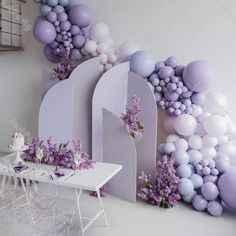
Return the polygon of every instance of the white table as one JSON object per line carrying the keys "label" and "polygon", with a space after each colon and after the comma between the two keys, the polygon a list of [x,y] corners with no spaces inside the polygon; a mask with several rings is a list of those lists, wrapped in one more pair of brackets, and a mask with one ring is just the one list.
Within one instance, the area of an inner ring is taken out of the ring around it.
{"label": "white table", "polygon": [[[106,226],[108,226],[108,223],[99,189],[105,184],[113,177],[122,169],[121,165],[97,162],[94,166],[95,167],[87,170],[85,169],[76,172],[72,170],[68,169],[62,169],[66,173],[65,177],[58,178],[58,182],[59,186],[69,187],[75,189],[76,199],[78,211],[79,219],[79,223],[81,231],[81,235],[84,236],[85,231],[89,228],[100,215],[103,215]],[[98,201],[100,206],[100,211],[92,218],[89,221],[84,227],[82,223],[82,218],[80,203],[80,198],[83,190],[96,191],[98,197]],[[21,178],[25,178],[29,177],[28,172],[33,168],[39,167],[39,164],[28,162],[26,163],[30,168],[18,174],[17,175]],[[40,182],[49,183],[48,178],[44,175],[40,175],[36,177],[36,180]],[[13,153],[0,158],[11,163],[15,157]],[[56,168],[48,165],[41,165],[43,166],[47,166],[47,168]],[[4,173],[0,169],[0,174],[4,175]]]}

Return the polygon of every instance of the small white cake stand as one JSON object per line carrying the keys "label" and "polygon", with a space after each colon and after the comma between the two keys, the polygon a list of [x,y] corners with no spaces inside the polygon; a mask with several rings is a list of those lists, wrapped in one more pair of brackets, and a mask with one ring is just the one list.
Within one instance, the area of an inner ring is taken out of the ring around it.
{"label": "small white cake stand", "polygon": [[17,149],[12,146],[9,146],[9,148],[11,152],[15,152],[16,153],[16,157],[12,162],[13,165],[16,165],[20,163],[24,163],[24,161],[21,157],[22,152],[28,149],[29,147],[30,146],[25,146],[27,145],[23,146],[21,149]]}

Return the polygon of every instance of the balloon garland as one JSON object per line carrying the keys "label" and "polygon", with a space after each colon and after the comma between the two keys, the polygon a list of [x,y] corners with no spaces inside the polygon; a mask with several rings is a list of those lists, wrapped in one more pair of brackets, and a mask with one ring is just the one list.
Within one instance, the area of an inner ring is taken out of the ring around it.
{"label": "balloon garland", "polygon": [[224,95],[216,91],[209,91],[213,83],[214,77],[213,71],[208,63],[204,61],[194,61],[186,66],[180,65],[175,57],[169,57],[164,61],[156,62],[152,55],[145,51],[141,51],[138,45],[132,42],[126,42],[115,50],[108,26],[100,22],[91,25],[87,36],[84,29],[92,23],[92,16],[90,8],[83,4],[79,4],[77,0],[34,0],[40,7],[41,16],[35,22],[33,33],[36,39],[45,45],[44,53],[49,62],[58,63],[61,51],[65,49],[71,60],[78,60],[84,57],[88,58],[100,56],[101,72],[108,71],[113,65],[130,60],[130,69],[144,78],[150,86],[154,94],[158,106],[167,112],[167,116],[163,124],[164,129],[168,135],[165,142],[159,146],[159,153],[174,158],[175,162],[176,172],[180,180],[178,187],[178,191],[184,201],[192,204],[195,209],[199,211],[207,210],[212,216],[219,216],[223,213],[222,201],[231,209],[236,210],[236,167],[236,141],[236,125],[232,122],[227,114],[227,100]]}

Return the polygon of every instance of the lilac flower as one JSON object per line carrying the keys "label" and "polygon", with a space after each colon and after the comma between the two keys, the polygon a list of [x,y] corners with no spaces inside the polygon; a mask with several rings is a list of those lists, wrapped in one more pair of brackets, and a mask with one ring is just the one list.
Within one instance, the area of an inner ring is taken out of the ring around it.
{"label": "lilac flower", "polygon": [[75,69],[76,65],[75,63],[70,60],[69,55],[66,50],[62,50],[62,51],[59,56],[60,56],[60,60],[58,64],[57,64],[55,68],[53,68],[53,72],[52,77],[57,79],[59,80],[63,80],[68,79],[73,70]]}
{"label": "lilac flower", "polygon": [[176,172],[174,166],[174,159],[170,157],[164,156],[158,161],[157,165],[157,169],[153,175],[146,175],[143,171],[138,179],[142,181],[143,185],[138,192],[138,196],[149,203],[153,205],[157,205],[164,208],[169,208],[175,206],[180,199],[180,195],[179,195],[177,190],[179,179],[176,175]]}
{"label": "lilac flower", "polygon": [[[43,157],[41,161],[41,163],[69,168],[76,170],[77,169],[86,169],[93,168],[95,162],[89,159],[89,155],[86,152],[82,151],[82,147],[79,140],[75,140],[73,141],[74,145],[74,150],[68,149],[69,142],[65,143],[55,144],[52,143],[52,137],[50,137],[47,141],[45,146],[43,140],[39,140],[39,138],[34,138],[29,146],[28,150],[24,151],[22,158],[27,161],[38,162],[39,162],[37,157],[36,154],[38,149],[44,150],[43,151]],[[75,156],[77,152],[81,153],[81,160],[79,164],[75,164]]]}
{"label": "lilac flower", "polygon": [[129,134],[135,139],[138,137],[142,138],[142,134],[144,131],[144,127],[141,121],[140,116],[143,111],[142,108],[139,103],[140,103],[140,97],[136,95],[134,95],[131,99],[131,104],[129,107],[127,104],[126,109],[126,113],[121,115],[121,119],[123,120],[125,129],[126,129]]}

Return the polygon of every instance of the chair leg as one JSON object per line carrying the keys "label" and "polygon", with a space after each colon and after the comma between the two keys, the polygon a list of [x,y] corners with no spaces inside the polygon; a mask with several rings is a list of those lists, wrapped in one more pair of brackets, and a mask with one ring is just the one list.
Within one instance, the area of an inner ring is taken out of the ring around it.
{"label": "chair leg", "polygon": [[78,210],[79,218],[79,223],[81,231],[81,235],[84,236],[84,230],[82,222],[82,218],[80,204],[80,199],[83,189],[75,189],[76,193],[76,198]]}
{"label": "chair leg", "polygon": [[97,195],[101,209],[103,213],[105,224],[107,228],[109,226],[107,218],[105,212],[102,200],[99,189],[97,192]]}

